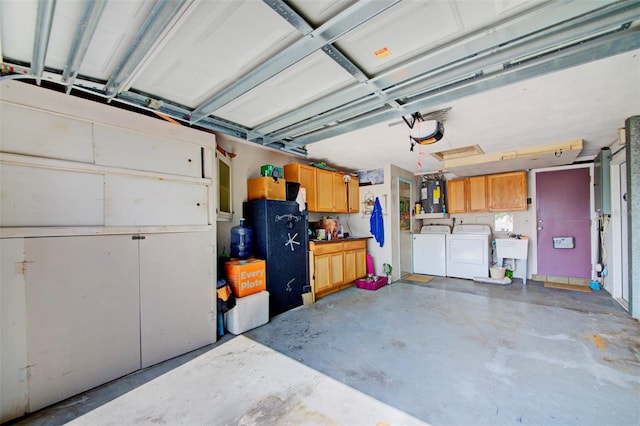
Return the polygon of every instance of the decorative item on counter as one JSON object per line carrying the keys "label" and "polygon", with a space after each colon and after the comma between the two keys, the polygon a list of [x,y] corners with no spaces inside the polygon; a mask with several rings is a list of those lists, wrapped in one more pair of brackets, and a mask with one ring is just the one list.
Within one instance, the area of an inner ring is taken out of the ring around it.
{"label": "decorative item on counter", "polygon": [[338,219],[333,219],[330,215],[328,218],[324,217],[323,217],[319,223],[320,227],[321,228],[326,230],[328,236],[330,233],[332,237],[337,237],[338,225]]}

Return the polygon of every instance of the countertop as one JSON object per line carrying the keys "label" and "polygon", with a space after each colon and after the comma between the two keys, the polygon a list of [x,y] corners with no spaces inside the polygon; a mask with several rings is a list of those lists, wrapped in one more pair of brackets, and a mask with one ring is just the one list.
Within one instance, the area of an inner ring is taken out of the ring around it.
{"label": "countertop", "polygon": [[349,236],[351,237],[343,238],[339,238],[328,240],[323,240],[311,239],[310,238],[309,243],[320,244],[325,244],[338,243],[351,241],[364,240],[369,239],[374,237],[370,236],[359,237],[355,236]]}

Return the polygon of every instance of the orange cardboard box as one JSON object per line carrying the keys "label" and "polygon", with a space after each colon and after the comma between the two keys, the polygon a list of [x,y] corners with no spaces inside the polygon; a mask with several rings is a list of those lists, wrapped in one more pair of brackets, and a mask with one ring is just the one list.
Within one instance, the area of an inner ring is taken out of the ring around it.
{"label": "orange cardboard box", "polygon": [[264,199],[279,200],[286,200],[286,181],[282,179],[275,180],[271,177],[260,177],[247,180],[248,200]]}
{"label": "orange cardboard box", "polygon": [[225,267],[227,278],[232,287],[236,297],[242,297],[262,291],[266,290],[266,264],[265,260],[255,259],[235,259],[225,263]]}

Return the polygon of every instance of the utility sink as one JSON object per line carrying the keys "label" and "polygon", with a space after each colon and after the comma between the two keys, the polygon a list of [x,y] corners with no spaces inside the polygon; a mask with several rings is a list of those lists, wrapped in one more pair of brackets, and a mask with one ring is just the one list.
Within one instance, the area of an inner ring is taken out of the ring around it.
{"label": "utility sink", "polygon": [[507,258],[516,259],[521,259],[524,268],[523,283],[526,286],[527,274],[527,267],[528,245],[529,239],[503,238],[495,238],[496,248],[496,256],[500,262],[499,265],[502,265],[503,259]]}
{"label": "utility sink", "polygon": [[528,239],[503,238],[499,239],[495,239],[496,245],[496,256],[502,259],[506,258],[521,259],[527,259],[528,255]]}

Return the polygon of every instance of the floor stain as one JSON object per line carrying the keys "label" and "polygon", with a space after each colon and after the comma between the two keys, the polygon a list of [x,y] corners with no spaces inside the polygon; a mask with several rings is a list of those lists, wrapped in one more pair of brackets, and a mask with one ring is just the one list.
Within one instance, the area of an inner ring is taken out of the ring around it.
{"label": "floor stain", "polygon": [[593,335],[592,337],[596,346],[597,347],[602,350],[606,349],[606,345],[600,335],[595,334],[597,335]]}

